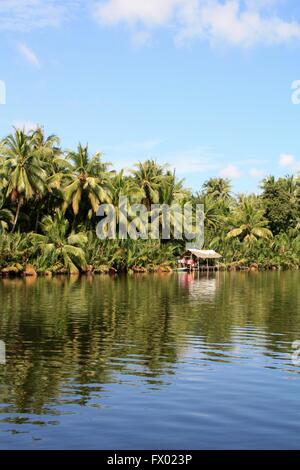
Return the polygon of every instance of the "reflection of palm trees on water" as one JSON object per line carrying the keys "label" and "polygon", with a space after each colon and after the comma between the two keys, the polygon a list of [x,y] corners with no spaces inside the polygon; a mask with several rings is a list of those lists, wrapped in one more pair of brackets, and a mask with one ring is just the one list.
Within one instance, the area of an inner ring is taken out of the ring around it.
{"label": "reflection of palm trees on water", "polygon": [[[0,338],[7,344],[7,366],[0,368],[0,402],[16,413],[45,414],[51,403],[51,415],[56,405],[67,403],[88,404],[93,397],[100,406],[103,394],[111,384],[131,383],[136,386],[158,389],[171,382],[190,347],[191,339],[201,338],[199,345],[204,356],[214,345],[216,361],[229,350],[238,352],[237,341],[243,342],[243,329],[253,326],[252,331],[263,331],[263,344],[258,344],[259,354],[269,356],[285,350],[289,353],[289,345],[300,337],[300,306],[299,273],[221,273],[213,274],[189,273],[170,275],[125,276],[113,278],[102,276],[91,278],[20,279],[0,281],[0,295],[2,302],[2,314],[0,318]],[[282,366],[278,361],[276,367]]]}

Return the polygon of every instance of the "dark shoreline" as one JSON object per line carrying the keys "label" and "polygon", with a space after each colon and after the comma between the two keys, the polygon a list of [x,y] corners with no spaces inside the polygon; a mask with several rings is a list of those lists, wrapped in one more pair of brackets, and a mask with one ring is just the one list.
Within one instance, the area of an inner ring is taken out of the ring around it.
{"label": "dark shoreline", "polygon": [[115,277],[113,276],[136,275],[167,274],[193,274],[191,273],[206,274],[208,273],[213,274],[219,272],[246,273],[280,272],[293,271],[298,271],[300,267],[287,268],[277,267],[274,266],[269,268],[255,267],[209,267],[208,269],[204,267],[198,270],[184,271],[179,271],[175,269],[168,269],[146,270],[148,269],[122,271],[118,271],[114,269],[110,269],[102,272],[98,271],[82,272],[75,273],[59,272],[59,273],[51,272],[41,273],[37,272],[33,274],[30,274],[22,272],[18,273],[12,272],[6,273],[0,272],[0,279],[10,279],[55,278],[63,278],[76,276],[79,277],[86,277],[91,278],[95,276],[108,276]]}

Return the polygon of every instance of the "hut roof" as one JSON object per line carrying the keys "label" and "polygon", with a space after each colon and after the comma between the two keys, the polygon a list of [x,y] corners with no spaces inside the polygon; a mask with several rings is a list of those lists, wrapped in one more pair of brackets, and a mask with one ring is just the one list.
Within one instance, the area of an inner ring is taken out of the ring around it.
{"label": "hut roof", "polygon": [[204,250],[194,249],[190,249],[186,252],[192,254],[198,258],[205,259],[218,259],[222,257],[223,256],[213,250]]}

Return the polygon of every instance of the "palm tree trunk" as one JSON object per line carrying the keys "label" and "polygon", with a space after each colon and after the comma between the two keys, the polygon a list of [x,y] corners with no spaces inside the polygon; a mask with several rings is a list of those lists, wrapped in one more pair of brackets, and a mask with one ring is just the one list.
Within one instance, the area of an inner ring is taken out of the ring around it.
{"label": "palm tree trunk", "polygon": [[12,231],[10,232],[14,233],[18,219],[19,218],[19,214],[21,206],[21,199],[19,199],[18,202],[15,218],[13,224]]}
{"label": "palm tree trunk", "polygon": [[74,214],[74,217],[72,223],[72,231],[75,231],[77,220],[77,215],[79,214]]}
{"label": "palm tree trunk", "polygon": [[37,214],[35,226],[35,233],[37,233],[38,229],[39,220],[40,212],[40,207],[38,204],[37,213]]}

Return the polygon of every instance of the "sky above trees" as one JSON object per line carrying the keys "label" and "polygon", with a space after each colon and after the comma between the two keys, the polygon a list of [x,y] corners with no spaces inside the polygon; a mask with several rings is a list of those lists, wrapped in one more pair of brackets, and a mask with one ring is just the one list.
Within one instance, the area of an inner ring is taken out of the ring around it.
{"label": "sky above trees", "polygon": [[179,176],[186,178],[186,184],[197,191],[209,177],[218,176],[232,179],[235,191],[257,191],[259,182],[266,175],[282,176],[300,171],[300,152],[298,135],[300,122],[300,106],[292,103],[292,83],[299,78],[300,6],[296,0],[226,0],[171,0],[144,2],[133,0],[106,0],[100,1],[78,0],[3,0],[0,5],[0,79],[6,84],[6,105],[0,105],[0,137],[8,133],[13,125],[32,129],[37,123],[44,125],[47,132],[59,134],[64,147],[75,147],[78,141],[88,142],[92,151],[101,150],[117,168],[129,167],[136,161],[152,158],[176,168]]}

